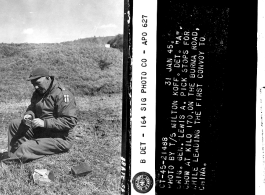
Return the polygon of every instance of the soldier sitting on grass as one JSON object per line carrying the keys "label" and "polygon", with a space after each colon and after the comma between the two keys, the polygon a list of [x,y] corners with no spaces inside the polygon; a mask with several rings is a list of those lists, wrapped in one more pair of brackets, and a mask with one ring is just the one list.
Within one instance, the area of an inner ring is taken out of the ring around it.
{"label": "soldier sitting on grass", "polygon": [[73,94],[69,91],[51,75],[49,73],[47,69],[40,67],[32,71],[28,79],[27,80],[31,82],[35,89],[31,99],[31,103],[27,109],[22,120],[18,119],[13,120],[9,126],[8,135],[8,156],[10,157],[4,160],[20,159],[23,162],[40,158],[46,155],[50,155],[68,151],[72,147],[74,138],[73,133],[73,129],[77,123],[77,109],[75,100]]}

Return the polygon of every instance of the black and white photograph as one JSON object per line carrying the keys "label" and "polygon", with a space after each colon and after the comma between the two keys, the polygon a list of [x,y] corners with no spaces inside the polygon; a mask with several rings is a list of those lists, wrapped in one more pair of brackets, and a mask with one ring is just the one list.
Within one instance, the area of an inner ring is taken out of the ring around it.
{"label": "black and white photograph", "polygon": [[118,0],[114,1],[108,0],[0,0],[0,143],[0,195],[46,195],[59,194],[64,195],[120,195],[121,172],[122,116],[123,51],[124,15],[124,0]]}
{"label": "black and white photograph", "polygon": [[[138,195],[142,194],[151,195],[173,194],[186,195],[243,194],[256,189],[257,195],[264,195],[265,185],[264,141],[265,85],[264,76],[265,72],[263,55],[264,47],[264,14],[258,16],[261,25],[257,26],[257,4],[239,1],[234,4],[228,0],[208,2],[204,0],[141,0],[0,0],[0,195]],[[264,6],[261,1],[258,13],[262,13]],[[258,28],[258,68],[257,63],[257,30]]]}

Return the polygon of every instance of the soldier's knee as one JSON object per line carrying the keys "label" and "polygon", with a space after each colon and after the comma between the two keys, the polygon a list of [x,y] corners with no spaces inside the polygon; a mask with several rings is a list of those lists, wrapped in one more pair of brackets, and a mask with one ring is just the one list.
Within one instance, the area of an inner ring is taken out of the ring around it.
{"label": "soldier's knee", "polygon": [[10,122],[9,126],[8,131],[11,132],[18,129],[18,128],[21,123],[21,119],[14,119]]}
{"label": "soldier's knee", "polygon": [[10,122],[9,127],[18,127],[21,123],[21,119],[14,119]]}
{"label": "soldier's knee", "polygon": [[17,125],[19,125],[21,123],[21,119],[14,119],[12,120],[11,120],[10,124]]}

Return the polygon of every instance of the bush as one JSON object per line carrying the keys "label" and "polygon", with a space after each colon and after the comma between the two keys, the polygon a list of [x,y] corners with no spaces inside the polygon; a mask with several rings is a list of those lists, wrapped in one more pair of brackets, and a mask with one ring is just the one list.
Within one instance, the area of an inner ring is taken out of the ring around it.
{"label": "bush", "polygon": [[1,44],[0,49],[0,55],[3,57],[11,57],[19,54],[20,50],[16,45],[12,44]]}
{"label": "bush", "polygon": [[[2,80],[0,87],[2,91],[0,95],[0,99],[6,99],[10,98],[21,99],[29,98],[32,92],[32,87],[30,83],[25,80],[29,77],[29,73],[34,67],[41,66],[48,68],[53,75],[66,86],[75,91],[76,96],[116,93],[120,93],[122,90],[122,53],[115,49],[109,48],[105,48],[105,45],[77,44],[73,41],[66,44],[26,44],[14,47],[13,45],[5,44],[6,48],[11,48],[9,58],[7,56],[0,58],[0,76]],[[12,47],[15,52],[11,52]]]}
{"label": "bush", "polygon": [[110,47],[120,49],[118,50],[123,51],[123,36],[122,34],[118,34],[118,35],[114,37],[114,38],[109,41],[108,40],[108,44],[110,44]]}
{"label": "bush", "polygon": [[111,62],[107,62],[106,60],[102,59],[99,61],[99,66],[101,70],[103,70],[107,68],[111,65]]}

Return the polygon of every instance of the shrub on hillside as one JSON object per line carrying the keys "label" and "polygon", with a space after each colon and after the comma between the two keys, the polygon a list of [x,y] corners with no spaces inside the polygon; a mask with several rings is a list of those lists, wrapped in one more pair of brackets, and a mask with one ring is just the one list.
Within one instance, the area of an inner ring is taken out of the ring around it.
{"label": "shrub on hillside", "polygon": [[0,85],[0,99],[17,98],[21,99],[28,98],[31,96],[32,85],[26,81],[30,71],[35,67],[39,66],[43,66],[47,68],[67,87],[74,90],[77,96],[116,93],[120,93],[122,90],[122,53],[115,49],[109,49],[102,46],[96,46],[94,47],[89,44],[75,44],[70,42],[67,44],[36,44],[24,46],[21,46],[20,53],[14,56],[0,58],[0,76],[2,79],[2,85]]}
{"label": "shrub on hillside", "polygon": [[108,44],[110,44],[110,47],[120,49],[118,50],[123,51],[123,36],[122,34],[118,34],[118,35],[114,37],[114,38],[109,41],[108,40]]}
{"label": "shrub on hillside", "polygon": [[99,66],[101,70],[103,70],[107,68],[111,65],[111,62],[107,62],[106,60],[102,59],[100,60],[99,61]]}
{"label": "shrub on hillside", "polygon": [[20,50],[15,44],[1,44],[0,49],[0,55],[3,57],[11,57],[16,55],[19,54]]}
{"label": "shrub on hillside", "polygon": [[95,47],[104,47],[107,42],[112,39],[114,38],[114,36],[100,37],[94,37],[96,36],[88,38],[82,38],[77,40],[71,41],[63,42],[60,44],[67,45],[85,45]]}

